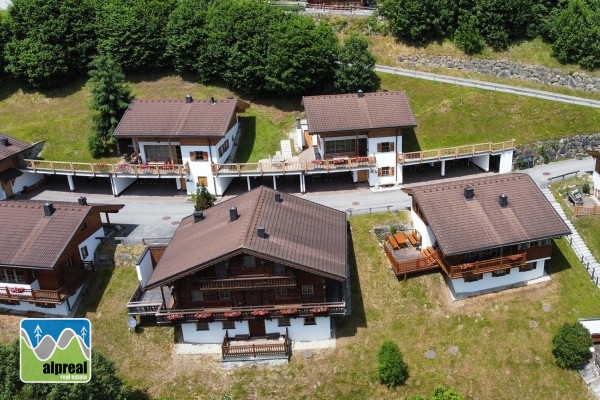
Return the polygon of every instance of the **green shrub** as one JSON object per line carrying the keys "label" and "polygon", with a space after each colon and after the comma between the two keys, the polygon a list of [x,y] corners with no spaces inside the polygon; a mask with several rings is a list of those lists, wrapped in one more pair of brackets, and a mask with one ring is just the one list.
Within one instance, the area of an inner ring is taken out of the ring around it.
{"label": "green shrub", "polygon": [[378,364],[377,375],[381,383],[388,387],[391,387],[403,384],[408,377],[409,372],[408,365],[404,362],[403,357],[396,343],[392,341],[385,341],[381,346],[378,352]]}
{"label": "green shrub", "polygon": [[590,182],[584,182],[582,185],[582,192],[585,194],[589,195],[591,192],[591,187],[589,183]]}
{"label": "green shrub", "polygon": [[468,54],[475,54],[483,52],[485,42],[480,32],[477,27],[477,19],[475,15],[469,15],[464,18],[464,21],[460,22],[458,27],[453,36],[453,41],[458,48]]}
{"label": "green shrub", "polygon": [[564,323],[560,328],[553,338],[552,343],[552,352],[555,357],[556,364],[561,368],[570,369],[577,369],[586,363],[590,356],[590,348],[593,344],[590,333],[581,323],[577,322],[573,324]]}

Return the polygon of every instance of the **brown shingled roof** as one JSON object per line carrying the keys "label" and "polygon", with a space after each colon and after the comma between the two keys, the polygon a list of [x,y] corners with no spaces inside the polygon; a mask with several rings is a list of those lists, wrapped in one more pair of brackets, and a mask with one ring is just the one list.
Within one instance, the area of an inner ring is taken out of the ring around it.
{"label": "brown shingled roof", "polygon": [[405,127],[416,127],[417,123],[412,111],[405,92],[376,92],[372,93],[365,93],[360,98],[356,93],[339,95],[313,96],[304,96],[302,102],[305,109],[309,132],[313,134],[328,132],[360,130]]}
{"label": "brown shingled roof", "polygon": [[[4,133],[0,132],[0,161],[14,156],[33,147],[28,143],[19,140]],[[4,146],[3,140],[4,138],[8,139],[8,146]]]}
{"label": "brown shingled roof", "polygon": [[77,203],[53,202],[54,212],[50,217],[45,217],[43,207],[44,201],[33,201],[13,200],[0,202],[0,262],[1,266],[30,267],[52,269],[78,230],[89,213],[104,211],[111,212],[119,211],[124,205],[90,205],[82,206]]}
{"label": "brown shingled roof", "polygon": [[[148,282],[147,289],[171,282],[185,275],[193,273],[239,253],[251,254],[276,261],[338,280],[347,280],[347,237],[346,214],[338,211],[289,194],[282,194],[283,202],[276,202],[273,189],[262,186],[237,197],[218,204],[204,211],[204,220],[195,222],[192,216],[183,219]],[[230,223],[229,208],[236,205],[239,217],[236,221]],[[259,238],[256,231],[260,225],[266,228],[267,238]]]}
{"label": "brown shingled roof", "polygon": [[136,100],[132,101],[113,134],[117,137],[129,138],[127,137],[151,136],[164,137],[170,136],[179,137],[183,136],[206,137],[222,137],[228,132],[231,119],[236,112],[242,112],[250,105],[240,100],[228,99],[224,100],[217,100],[213,103],[209,100],[194,100],[189,103],[182,101],[152,101]]}
{"label": "brown shingled roof", "polygon": [[[442,252],[446,255],[451,255],[537,240],[562,236],[572,233],[532,179],[527,174],[512,173],[433,184],[412,186],[402,190],[413,196],[432,231]],[[474,198],[470,200],[465,199],[464,188],[470,184],[474,189]],[[499,198],[504,193],[508,199],[508,207],[500,207]]]}

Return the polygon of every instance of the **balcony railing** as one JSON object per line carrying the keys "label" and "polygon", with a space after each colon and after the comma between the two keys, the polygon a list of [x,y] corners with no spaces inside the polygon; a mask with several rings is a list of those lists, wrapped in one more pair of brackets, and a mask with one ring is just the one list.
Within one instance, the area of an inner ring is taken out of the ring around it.
{"label": "balcony railing", "polygon": [[525,266],[526,262],[526,253],[520,253],[486,260],[469,263],[465,263],[455,266],[451,266],[449,275],[452,279],[465,277],[465,276],[497,271],[509,268]]}
{"label": "balcony railing", "polygon": [[324,160],[300,161],[288,161],[278,162],[274,161],[258,163],[213,164],[212,165],[212,170],[215,175],[236,175],[240,176],[247,175],[268,174],[279,173],[283,174],[290,173],[304,173],[313,171],[317,172],[336,172],[349,171],[359,169],[366,169],[376,166],[376,161],[375,157],[344,157]]}
{"label": "balcony railing", "polygon": [[416,259],[406,260],[397,260],[394,256],[393,251],[388,243],[384,243],[384,250],[390,261],[395,274],[398,276],[404,276],[405,278],[409,274],[439,269],[441,265],[437,252],[432,253],[426,257],[421,257]]}
{"label": "balcony railing", "polygon": [[85,163],[43,160],[37,160],[25,159],[25,167],[35,172],[40,171],[46,173],[61,174],[89,174],[93,176],[146,176],[150,175],[159,177],[164,175],[171,176],[175,175],[184,178],[189,172],[188,166],[180,164],[160,163],[135,164],[125,163],[116,164],[94,163]]}
{"label": "balcony railing", "polygon": [[346,315],[346,302],[333,302],[331,303],[310,303],[298,304],[251,306],[244,307],[216,308],[178,309],[160,306],[156,312],[156,317],[159,324],[184,323],[189,322],[222,320],[240,320],[261,317],[269,318],[278,317],[309,317],[323,315]]}
{"label": "balcony railing", "polygon": [[278,287],[283,288],[296,286],[296,278],[292,277],[259,277],[255,278],[233,279],[205,280],[198,283],[199,288],[203,290],[225,290],[223,289],[231,290],[235,289],[240,290],[249,289],[272,288]]}
{"label": "balcony railing", "polygon": [[162,288],[153,289],[149,291],[144,291],[140,284],[139,284],[127,305],[128,313],[130,315],[154,315],[163,302],[161,292]]}
{"label": "balcony railing", "polygon": [[487,154],[516,148],[514,138],[513,140],[497,143],[490,143],[492,142],[478,144],[459,146],[448,148],[420,151],[416,152],[398,153],[398,164],[411,163],[416,163],[436,161],[450,159],[459,158],[481,154]]}
{"label": "balcony railing", "polygon": [[254,359],[267,358],[271,358],[274,356],[284,356],[289,358],[291,354],[291,343],[287,328],[286,329],[283,342],[271,343],[256,343],[244,342],[244,344],[238,345],[233,345],[227,331],[224,337],[222,345],[222,356],[223,360],[232,359],[238,359],[250,358]]}

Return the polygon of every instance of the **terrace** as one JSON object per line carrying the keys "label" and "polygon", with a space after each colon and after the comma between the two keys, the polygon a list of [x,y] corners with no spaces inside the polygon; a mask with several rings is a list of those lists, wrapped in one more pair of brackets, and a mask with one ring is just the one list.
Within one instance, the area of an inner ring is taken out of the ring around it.
{"label": "terrace", "polygon": [[289,339],[287,327],[284,335],[276,334],[268,334],[267,336],[259,338],[245,338],[241,340],[238,336],[230,338],[227,330],[221,347],[223,361],[244,361],[262,359],[290,358],[291,354],[291,340]]}

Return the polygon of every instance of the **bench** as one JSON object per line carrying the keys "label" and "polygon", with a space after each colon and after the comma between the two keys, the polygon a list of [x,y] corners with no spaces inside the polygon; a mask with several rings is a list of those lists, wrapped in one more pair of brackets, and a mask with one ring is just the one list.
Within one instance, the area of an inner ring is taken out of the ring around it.
{"label": "bench", "polygon": [[406,240],[405,236],[401,233],[399,232],[394,234],[394,238],[395,238],[399,246],[403,248],[408,246]]}
{"label": "bench", "polygon": [[408,239],[413,246],[415,247],[420,246],[420,240],[418,240],[416,235],[414,233],[410,233],[412,234],[408,235]]}
{"label": "bench", "polygon": [[394,236],[390,235],[389,237],[388,235],[388,240],[392,246],[392,247],[394,250],[399,249],[399,246]]}

